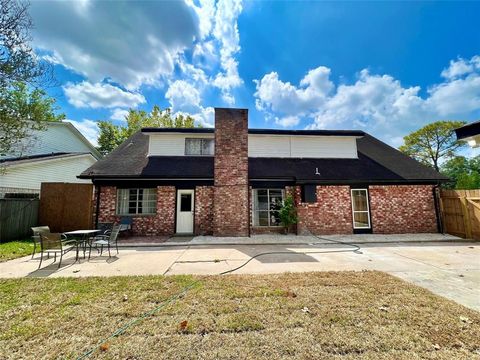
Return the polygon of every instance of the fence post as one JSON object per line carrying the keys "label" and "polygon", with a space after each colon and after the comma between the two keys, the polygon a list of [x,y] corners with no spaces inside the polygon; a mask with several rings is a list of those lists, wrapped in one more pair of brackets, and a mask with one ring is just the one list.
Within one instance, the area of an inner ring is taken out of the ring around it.
{"label": "fence post", "polygon": [[467,200],[465,196],[463,196],[459,198],[461,203],[463,217],[466,235],[467,240],[472,238],[472,230],[470,218],[469,209],[469,205]]}
{"label": "fence post", "polygon": [[436,189],[436,195],[439,201],[440,216],[441,226],[441,230],[443,234],[444,234],[448,232],[446,218],[444,206],[441,189]]}

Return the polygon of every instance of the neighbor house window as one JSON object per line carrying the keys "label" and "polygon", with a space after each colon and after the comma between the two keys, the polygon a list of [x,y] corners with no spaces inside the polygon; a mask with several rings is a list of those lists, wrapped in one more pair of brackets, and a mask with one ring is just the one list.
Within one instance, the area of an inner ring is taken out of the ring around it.
{"label": "neighbor house window", "polygon": [[135,188],[131,189],[118,189],[117,194],[117,214],[122,215],[131,215],[154,214],[156,213],[157,192],[155,188]]}
{"label": "neighbor house window", "polygon": [[370,218],[368,196],[368,189],[352,189],[351,192],[352,205],[353,219],[353,223],[354,229],[369,229],[371,225],[370,224]]}
{"label": "neighbor house window", "polygon": [[214,155],[214,139],[198,138],[185,138],[185,155]]}
{"label": "neighbor house window", "polygon": [[253,189],[253,220],[254,226],[280,226],[279,211],[283,202],[284,193],[282,189]]}

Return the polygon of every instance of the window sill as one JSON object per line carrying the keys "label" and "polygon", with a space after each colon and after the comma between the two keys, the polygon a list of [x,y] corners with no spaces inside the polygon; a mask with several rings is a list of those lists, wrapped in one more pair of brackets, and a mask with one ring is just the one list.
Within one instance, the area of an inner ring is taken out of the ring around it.
{"label": "window sill", "polygon": [[158,215],[155,213],[151,214],[117,214],[114,216],[123,217],[152,217]]}
{"label": "window sill", "polygon": [[273,226],[269,226],[253,225],[252,228],[256,228],[265,229],[272,228],[277,229],[285,227],[281,225]]}
{"label": "window sill", "polygon": [[184,154],[184,156],[191,157],[214,157],[214,155],[212,154]]}

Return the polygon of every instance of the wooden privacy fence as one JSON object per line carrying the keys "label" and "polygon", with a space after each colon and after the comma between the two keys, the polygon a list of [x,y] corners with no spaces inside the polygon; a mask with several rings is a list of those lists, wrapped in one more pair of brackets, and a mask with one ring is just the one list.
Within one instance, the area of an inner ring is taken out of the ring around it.
{"label": "wooden privacy fence", "polygon": [[0,242],[4,242],[12,240],[24,239],[31,235],[31,227],[37,225],[39,203],[39,199],[17,198],[8,198],[4,199],[0,199]]}
{"label": "wooden privacy fence", "polygon": [[441,190],[440,195],[440,205],[444,230],[447,233],[465,238],[480,240],[480,189],[476,190]]}
{"label": "wooden privacy fence", "polygon": [[63,183],[42,183],[40,192],[39,225],[44,226],[49,226],[52,232],[63,232],[82,229],[92,229],[93,226],[94,196],[93,184]]}

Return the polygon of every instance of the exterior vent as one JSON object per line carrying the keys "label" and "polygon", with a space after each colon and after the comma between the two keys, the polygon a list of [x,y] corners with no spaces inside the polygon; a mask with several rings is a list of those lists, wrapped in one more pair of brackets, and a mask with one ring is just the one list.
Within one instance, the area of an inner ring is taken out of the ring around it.
{"label": "exterior vent", "polygon": [[316,185],[312,184],[307,184],[302,186],[302,193],[301,191],[302,197],[302,202],[307,203],[315,203],[317,202]]}

